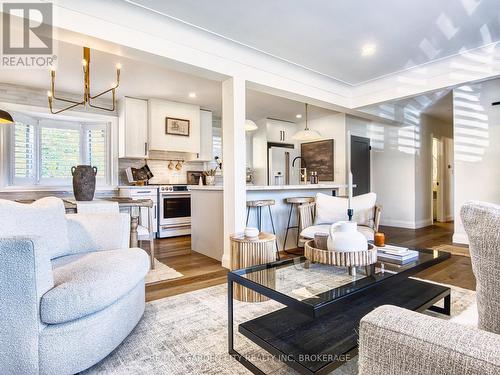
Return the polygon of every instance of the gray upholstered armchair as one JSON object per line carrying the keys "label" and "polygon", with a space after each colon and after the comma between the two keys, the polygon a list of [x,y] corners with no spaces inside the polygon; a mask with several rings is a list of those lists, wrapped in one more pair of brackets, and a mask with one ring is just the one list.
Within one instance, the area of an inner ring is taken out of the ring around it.
{"label": "gray upholstered armchair", "polygon": [[477,303],[479,319],[477,328],[464,326],[392,306],[383,306],[376,309],[361,320],[359,348],[359,375],[398,374],[427,375],[431,373],[452,375],[465,374],[500,375],[500,206],[486,203],[471,202],[462,206],[461,217],[469,239],[472,265],[477,284]]}
{"label": "gray upholstered armchair", "polygon": [[145,305],[145,276],[149,268],[149,257],[143,250],[129,247],[129,216],[124,214],[75,214],[65,215],[63,202],[56,198],[45,198],[29,205],[0,200],[0,374],[73,374],[84,370],[101,360],[119,345],[135,326],[142,316]]}

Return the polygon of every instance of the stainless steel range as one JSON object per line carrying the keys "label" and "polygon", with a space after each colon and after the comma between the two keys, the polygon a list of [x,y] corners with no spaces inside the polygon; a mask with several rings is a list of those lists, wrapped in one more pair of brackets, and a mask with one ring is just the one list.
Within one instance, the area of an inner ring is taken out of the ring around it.
{"label": "stainless steel range", "polygon": [[187,185],[159,185],[159,197],[158,204],[159,208],[158,223],[158,237],[163,238],[191,234],[191,200],[190,193],[188,190]]}

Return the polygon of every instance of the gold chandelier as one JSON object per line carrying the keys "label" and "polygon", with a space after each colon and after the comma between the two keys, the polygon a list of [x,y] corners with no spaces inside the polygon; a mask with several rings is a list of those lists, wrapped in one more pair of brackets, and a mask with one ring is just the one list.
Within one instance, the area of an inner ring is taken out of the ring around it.
{"label": "gold chandelier", "polygon": [[[121,64],[116,64],[116,82],[112,84],[111,88],[96,95],[92,96],[90,90],[90,49],[87,47],[83,47],[83,58],[82,63],[84,76],[83,101],[78,101],[57,97],[55,93],[55,80],[56,72],[55,67],[51,67],[51,89],[47,92],[49,108],[52,114],[57,114],[81,105],[108,111],[115,111],[115,91],[118,87],[120,82],[120,76]],[[92,104],[92,100],[100,97],[110,92],[112,93],[112,108],[107,108]],[[66,103],[70,103],[70,105],[62,109],[54,111],[53,108],[53,101],[61,101]]]}

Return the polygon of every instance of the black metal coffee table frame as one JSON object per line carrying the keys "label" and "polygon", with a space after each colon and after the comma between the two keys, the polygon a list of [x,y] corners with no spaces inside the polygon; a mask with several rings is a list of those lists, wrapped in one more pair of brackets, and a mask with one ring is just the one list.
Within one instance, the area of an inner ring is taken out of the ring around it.
{"label": "black metal coffee table frame", "polygon": [[[245,323],[240,324],[238,331],[262,348],[302,374],[327,374],[344,363],[339,361],[328,362],[319,368],[295,361],[292,356],[259,332],[257,327],[267,324],[273,324],[272,319],[282,321],[284,317],[293,324],[297,324],[297,332],[306,324],[305,333],[311,329],[308,327],[323,316],[332,319],[329,313],[348,308],[352,300],[358,298],[366,298],[368,303],[367,309],[373,309],[379,304],[393,304],[421,312],[427,310],[449,315],[451,306],[450,289],[448,288],[411,279],[409,277],[450,257],[449,253],[439,252],[438,256],[421,263],[408,267],[397,273],[388,273],[378,277],[376,281],[369,277],[364,278],[342,287],[336,288],[335,299],[326,298],[323,303],[312,305],[291,297],[244,277],[246,273],[275,268],[286,267],[296,263],[298,258],[301,262],[307,261],[304,257],[284,260],[258,266],[228,272],[228,344],[229,354],[236,359],[254,374],[266,374],[234,348],[233,291],[234,282],[244,286],[282,304],[287,307]],[[410,289],[423,295],[423,299],[413,298],[409,301],[397,298],[398,288]],[[353,343],[343,353],[349,357],[357,354],[357,345]],[[435,303],[444,299],[444,307],[435,306]],[[364,297],[372,291],[376,294],[376,298]],[[420,250],[423,254],[432,252],[429,250]],[[355,325],[356,321],[350,323]]]}

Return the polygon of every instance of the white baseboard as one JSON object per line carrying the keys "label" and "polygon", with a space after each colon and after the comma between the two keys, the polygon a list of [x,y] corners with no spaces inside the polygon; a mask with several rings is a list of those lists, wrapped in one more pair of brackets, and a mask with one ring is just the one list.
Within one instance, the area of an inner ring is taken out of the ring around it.
{"label": "white baseboard", "polygon": [[416,220],[414,229],[422,228],[424,227],[431,226],[433,223],[432,219],[424,219],[422,220],[417,221]]}
{"label": "white baseboard", "polygon": [[384,226],[388,226],[404,228],[411,229],[416,229],[416,223],[413,221],[394,220],[392,219],[382,219],[380,225]]}
{"label": "white baseboard", "polygon": [[455,232],[453,235],[452,240],[453,243],[464,244],[469,244],[469,240],[467,234],[465,233],[459,233]]}

